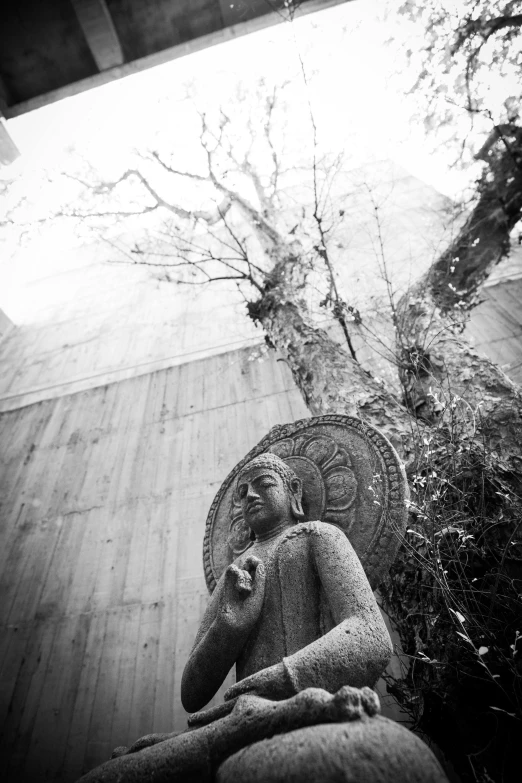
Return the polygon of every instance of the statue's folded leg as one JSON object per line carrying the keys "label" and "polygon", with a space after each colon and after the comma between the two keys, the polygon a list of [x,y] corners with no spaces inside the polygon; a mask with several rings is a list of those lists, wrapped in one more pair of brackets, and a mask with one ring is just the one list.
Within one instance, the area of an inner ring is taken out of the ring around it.
{"label": "statue's folded leg", "polygon": [[110,760],[92,770],[80,779],[82,783],[142,783],[153,780],[157,783],[197,783],[212,780],[207,733],[203,730],[185,732],[134,752],[124,752],[124,754]]}
{"label": "statue's folded leg", "polygon": [[[143,738],[122,755],[103,764],[81,778],[81,783],[140,783],[153,777],[155,783],[183,783],[211,781],[220,763],[229,756],[249,744],[271,736],[318,723],[330,723],[356,719],[362,716],[375,714],[379,708],[377,696],[369,688],[357,689],[346,686],[333,695],[321,689],[308,689],[287,700],[277,702],[250,695],[239,696],[229,715],[202,726],[162,740],[151,746],[132,752],[132,748],[138,746],[149,738]],[[197,725],[197,720],[191,720],[192,725]]]}
{"label": "statue's folded leg", "polygon": [[[248,746],[256,747],[264,739],[284,739],[276,735],[292,736],[305,729],[310,732],[321,731],[326,727],[330,732],[347,723],[374,725],[379,709],[378,696],[369,688],[358,689],[346,686],[333,695],[321,689],[309,688],[289,699],[277,702],[251,695],[240,696],[229,715],[160,742],[152,746],[116,758],[96,768],[81,779],[81,783],[143,783],[152,779],[156,783],[209,783],[214,780],[217,770],[224,761]],[[386,724],[383,729],[381,722],[381,734],[395,730],[387,728],[387,724],[395,726],[392,722],[378,719]],[[357,747],[364,753],[365,741],[359,730],[356,736],[362,737]],[[443,783],[444,775],[428,779],[436,783]],[[431,756],[430,751],[420,743],[425,752]],[[229,776],[220,779],[227,781],[233,779]],[[410,733],[399,727],[399,732]]]}
{"label": "statue's folded leg", "polygon": [[415,735],[399,724],[380,715],[370,718],[366,717],[351,723],[324,724],[303,728],[249,745],[231,756],[222,763],[215,778],[216,783],[234,783],[247,780],[251,783],[357,783],[448,783],[447,777],[431,750]]}
{"label": "statue's folded leg", "polygon": [[111,755],[111,759],[117,758],[124,755],[135,753],[144,749],[155,745],[177,736],[183,732],[164,733],[154,733],[146,735],[134,742],[130,747],[120,746],[114,749]]}

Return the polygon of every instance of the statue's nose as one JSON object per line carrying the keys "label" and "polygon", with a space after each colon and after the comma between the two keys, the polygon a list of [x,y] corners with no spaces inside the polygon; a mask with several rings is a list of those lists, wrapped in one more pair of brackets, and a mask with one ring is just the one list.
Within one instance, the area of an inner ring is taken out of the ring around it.
{"label": "statue's nose", "polygon": [[252,499],[259,498],[259,496],[256,492],[253,486],[249,486],[248,488],[247,495],[247,499]]}

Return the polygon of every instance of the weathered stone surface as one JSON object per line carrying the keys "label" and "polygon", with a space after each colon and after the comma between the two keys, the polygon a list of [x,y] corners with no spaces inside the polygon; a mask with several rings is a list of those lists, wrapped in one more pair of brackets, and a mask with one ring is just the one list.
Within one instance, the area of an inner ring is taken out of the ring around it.
{"label": "weathered stone surface", "polygon": [[[379,708],[377,695],[368,688],[360,689],[344,687],[334,696],[320,689],[308,689],[287,700],[274,701],[250,695],[241,696],[231,704],[228,715],[198,728],[161,740],[161,735],[150,735],[134,745],[143,749],[117,757],[89,773],[81,779],[82,783],[135,783],[152,780],[156,783],[203,783],[214,780],[216,771],[223,760],[246,746],[266,738],[316,724],[335,724],[340,721],[355,722],[377,715]],[[147,740],[151,743],[150,747],[142,748]]]}
{"label": "weathered stone surface", "polygon": [[204,565],[208,588],[212,591],[227,565],[251,545],[250,532],[243,518],[235,489],[238,473],[253,458],[266,452],[278,455],[293,469],[302,482],[304,517],[306,521],[319,520],[336,525],[345,532],[361,562],[372,587],[376,587],[395,557],[406,522],[406,502],[408,490],[402,465],[393,447],[376,429],[354,417],[339,415],[327,415],[275,427],[231,472],[222,485],[209,511],[204,544]]}
{"label": "weathered stone surface", "polygon": [[183,732],[174,732],[172,733],[152,733],[142,737],[133,743],[130,747],[120,746],[114,749],[111,755],[111,760],[127,754],[131,754],[160,743],[179,735]]}
{"label": "weathered stone surface", "polygon": [[252,783],[361,783],[447,783],[447,778],[433,754],[421,740],[402,726],[381,716],[364,717],[358,722],[308,727],[252,744],[230,757],[221,765],[216,778],[217,783],[234,783],[247,780]]}
{"label": "weathered stone surface", "polygon": [[316,688],[308,689],[287,700],[276,702],[254,696],[241,696],[233,704],[229,715],[198,728],[161,741],[159,734],[140,740],[141,745],[148,739],[150,747],[132,752],[104,764],[82,778],[82,783],[142,783],[153,779],[155,783],[230,783],[245,779],[257,783],[347,783],[446,783],[446,778],[434,756],[424,743],[401,726],[380,716],[377,695],[368,688],[357,689],[346,686],[333,695]]}

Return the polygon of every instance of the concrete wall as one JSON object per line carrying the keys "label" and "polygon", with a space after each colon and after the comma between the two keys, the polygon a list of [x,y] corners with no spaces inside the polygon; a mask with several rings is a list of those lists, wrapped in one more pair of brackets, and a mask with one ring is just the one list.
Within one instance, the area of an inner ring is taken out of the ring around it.
{"label": "concrete wall", "polygon": [[14,327],[13,323],[0,308],[0,343]]}
{"label": "concrete wall", "polygon": [[509,377],[517,383],[522,384],[522,278],[503,280],[494,285],[488,285],[482,292],[482,301],[473,312],[465,333],[479,351],[484,354],[492,361],[499,364]]}
{"label": "concrete wall", "polygon": [[39,400],[65,395],[132,377],[259,342],[260,337],[253,324],[244,316],[245,308],[240,296],[224,286],[196,291],[152,279],[147,269],[100,263],[89,263],[38,280],[32,285],[27,285],[23,293],[26,318],[2,345],[1,358],[4,370],[0,377],[0,411],[13,410]]}
{"label": "concrete wall", "polygon": [[202,566],[202,543],[206,514],[220,483],[237,461],[274,425],[308,415],[285,365],[247,348],[72,395],[45,401],[0,415],[0,439],[10,447],[2,453],[0,556],[1,560],[0,667],[0,765],[11,782],[73,781],[83,772],[108,758],[112,749],[152,731],[184,729],[186,716],[179,700],[181,674],[207,599]]}

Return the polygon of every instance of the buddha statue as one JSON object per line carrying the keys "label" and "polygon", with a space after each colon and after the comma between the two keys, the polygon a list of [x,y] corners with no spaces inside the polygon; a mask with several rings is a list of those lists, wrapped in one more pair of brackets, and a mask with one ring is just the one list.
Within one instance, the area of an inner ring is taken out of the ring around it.
{"label": "buddha statue", "polygon": [[335,526],[320,521],[300,522],[303,516],[301,481],[290,467],[276,455],[264,454],[249,462],[238,476],[236,492],[240,500],[244,520],[252,532],[253,545],[225,570],[212,596],[183,675],[181,691],[183,705],[191,712],[201,709],[214,695],[234,664],[238,683],[226,693],[226,700],[248,693],[277,700],[292,696],[308,687],[320,687],[334,694],[343,684],[358,687],[373,686],[391,658],[391,641],[363,569],[347,537]]}
{"label": "buddha statue", "polygon": [[[84,776],[82,783],[117,783],[212,781],[227,783],[243,779],[268,783],[307,780],[311,783],[390,783],[401,778],[416,783],[443,783],[447,780],[432,753],[419,739],[399,725],[380,716],[378,698],[371,689],[391,658],[391,641],[365,573],[348,537],[337,526],[321,521],[304,521],[302,480],[282,458],[266,452],[246,463],[238,473],[234,491],[244,522],[250,530],[251,545],[224,569],[209,602],[183,674],[181,689],[182,704],[191,715],[188,730],[179,734],[150,735],[114,753],[116,757]],[[235,664],[237,682],[226,692],[224,704],[200,712],[213,697]]]}

